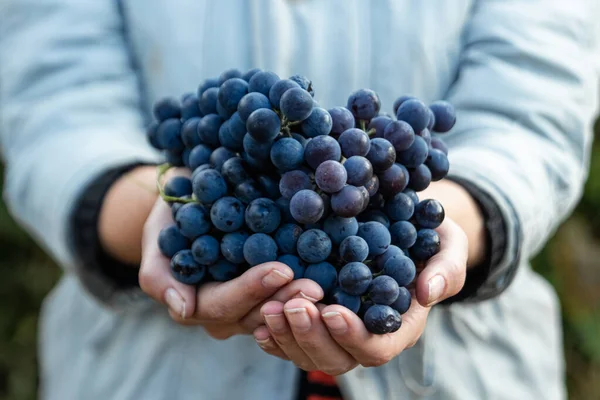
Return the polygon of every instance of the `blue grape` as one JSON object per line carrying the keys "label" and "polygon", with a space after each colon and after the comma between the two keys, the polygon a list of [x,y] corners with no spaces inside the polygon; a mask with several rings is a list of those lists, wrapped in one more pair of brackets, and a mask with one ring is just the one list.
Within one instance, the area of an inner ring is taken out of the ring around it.
{"label": "blue grape", "polygon": [[431,133],[427,128],[416,134],[419,136],[425,141],[429,149],[430,146],[431,148],[431,142],[432,138]]}
{"label": "blue grape", "polygon": [[151,146],[157,149],[162,150],[161,145],[158,140],[157,135],[158,128],[160,123],[156,121],[152,121],[148,126],[146,130],[147,139]]}
{"label": "blue grape", "polygon": [[183,152],[181,153],[181,157],[183,164],[183,166],[189,167],[189,156],[191,152],[191,149],[189,148],[185,148]]}
{"label": "blue grape", "polygon": [[397,246],[404,249],[409,248],[414,245],[417,238],[417,233],[416,229],[413,224],[407,221],[399,221],[391,225],[389,229],[392,243]]}
{"label": "blue grape", "polygon": [[209,159],[209,162],[214,169],[220,172],[224,163],[230,159],[236,157],[236,153],[232,151],[225,147],[219,147],[213,151]]}
{"label": "blue grape", "polygon": [[282,175],[280,180],[279,187],[281,193],[283,197],[287,199],[291,199],[296,193],[302,190],[308,190],[312,189],[312,184],[310,179],[308,175],[304,172],[300,170],[295,170],[287,172]]}
{"label": "blue grape", "polygon": [[194,94],[190,94],[182,100],[181,113],[181,119],[185,121],[192,118],[201,117],[202,115],[199,108],[199,101],[198,97]]}
{"label": "blue grape", "polygon": [[338,192],[333,194],[331,198],[331,207],[333,212],[339,216],[347,218],[354,217],[360,213],[363,209],[364,203],[363,195],[361,190],[354,186],[348,185]]}
{"label": "blue grape", "polygon": [[266,175],[258,175],[256,179],[259,188],[268,198],[275,199],[280,198],[281,194],[279,190],[279,182],[272,178]]}
{"label": "blue grape", "polygon": [[388,248],[391,243],[391,237],[387,228],[381,223],[374,221],[369,221],[360,226],[357,235],[363,238],[367,242],[369,249],[369,257],[377,256],[384,253]]}
{"label": "blue grape", "polygon": [[304,154],[305,160],[311,168],[315,169],[324,162],[328,160],[339,161],[341,158],[341,149],[338,142],[333,137],[325,135],[321,135],[314,138],[307,143]]}
{"label": "blue grape", "polygon": [[346,262],[362,262],[366,260],[368,256],[369,252],[369,248],[365,240],[358,236],[347,236],[341,243],[339,247],[339,253],[342,260]]}
{"label": "blue grape", "polygon": [[385,129],[393,120],[393,119],[388,116],[381,116],[381,115],[372,119],[369,124],[367,128],[369,131],[373,129],[375,130],[375,138],[383,138]]}
{"label": "blue grape", "polygon": [[157,129],[156,136],[156,140],[160,147],[160,149],[175,151],[181,151],[185,148],[181,136],[181,129],[182,125],[179,119],[166,119],[160,123]]}
{"label": "blue grape", "polygon": [[443,151],[433,148],[429,150],[428,157],[425,164],[431,172],[431,181],[438,181],[442,179],[447,176],[449,169],[449,163],[448,159],[446,155]]}
{"label": "blue grape", "polygon": [[407,122],[403,121],[393,121],[385,128],[383,137],[391,143],[396,151],[396,152],[400,152],[409,149],[413,143],[415,139],[415,134],[411,126]]}
{"label": "blue grape", "polygon": [[355,186],[363,186],[369,182],[373,175],[373,169],[371,163],[365,157],[359,156],[352,156],[345,161],[343,165],[347,172],[347,184]]}
{"label": "blue grape", "polygon": [[224,162],[221,168],[221,173],[224,178],[230,185],[234,187],[241,183],[251,179],[251,175],[247,172],[247,166],[245,161],[238,157],[232,157]]}
{"label": "blue grape", "polygon": [[225,282],[231,280],[235,278],[239,275],[239,266],[226,260],[219,260],[208,267],[208,272],[214,281],[219,282]]}
{"label": "blue grape", "polygon": [[370,200],[369,192],[367,190],[364,186],[359,186],[358,188],[360,192],[363,202],[362,204],[361,211],[362,212],[366,210],[369,204]]}
{"label": "blue grape", "polygon": [[175,176],[168,180],[164,186],[164,191],[167,196],[176,197],[181,197],[192,194],[192,185],[190,179],[186,177],[182,176]]}
{"label": "blue grape", "polygon": [[280,101],[280,108],[283,115],[288,121],[302,121],[308,118],[311,114],[313,107],[313,100],[310,94],[302,88],[291,88],[284,92]]}
{"label": "blue grape", "polygon": [[282,95],[288,90],[294,88],[300,88],[300,86],[295,82],[291,80],[287,79],[283,79],[276,82],[271,88],[268,95],[270,102],[275,108],[280,109],[280,103]]}
{"label": "blue grape", "polygon": [[188,161],[190,169],[194,171],[200,166],[204,164],[208,164],[212,153],[212,149],[204,144],[199,144],[192,149],[189,156],[189,161]]}
{"label": "blue grape", "polygon": [[374,262],[370,265],[374,272],[379,272],[383,270],[386,262],[392,258],[397,258],[405,255],[403,251],[398,247],[394,245],[390,245],[388,249],[382,254],[374,258]]}
{"label": "blue grape", "polygon": [[209,235],[202,235],[195,239],[191,246],[191,250],[195,261],[200,264],[205,265],[210,265],[214,263],[219,259],[220,251],[219,247],[219,243],[216,238]]}
{"label": "blue grape", "polygon": [[201,118],[198,124],[198,134],[202,142],[203,143],[210,146],[215,147],[219,147],[219,141],[218,137],[219,129],[223,121],[219,115],[215,114],[208,114]]}
{"label": "blue grape", "polygon": [[246,133],[244,128],[244,134],[240,137],[234,137],[231,130],[231,124],[230,120],[225,120],[221,125],[218,132],[218,140],[221,145],[229,149],[238,151],[243,149],[242,144],[243,136]]}
{"label": "blue grape", "polygon": [[237,69],[229,69],[223,72],[222,72],[218,79],[218,83],[220,87],[221,86],[226,82],[231,79],[237,78],[241,78],[242,76],[242,72]]}
{"label": "blue grape", "polygon": [[334,289],[330,296],[330,300],[332,304],[336,304],[345,307],[354,313],[359,313],[361,305],[361,300],[359,296],[352,295],[345,292],[339,287]]}
{"label": "blue grape", "polygon": [[311,190],[303,189],[294,194],[290,202],[290,211],[293,218],[297,221],[304,224],[315,223],[320,220],[324,212],[324,203],[322,198],[315,192]]}
{"label": "blue grape", "polygon": [[207,163],[200,165],[193,170],[191,177],[192,183],[197,175],[199,174],[203,171],[207,169],[212,169],[212,167]]}
{"label": "blue grape", "polygon": [[256,92],[252,92],[245,95],[240,101],[238,105],[238,111],[241,121],[245,123],[252,112],[262,108],[266,108],[270,109],[271,105],[268,97],[260,93]]}
{"label": "blue grape", "polygon": [[256,159],[262,160],[269,157],[271,148],[274,143],[270,141],[264,142],[256,141],[249,133],[244,136],[243,141],[243,147],[245,152],[250,156]]}
{"label": "blue grape", "polygon": [[328,111],[322,108],[318,107],[313,107],[311,113],[308,118],[302,121],[300,126],[301,130],[305,137],[310,138],[322,135],[329,135],[332,127],[332,120],[331,116]]}
{"label": "blue grape", "polygon": [[247,232],[241,231],[236,232],[228,233],[224,235],[221,241],[220,247],[221,253],[225,259],[232,263],[236,264],[240,264],[245,262],[243,254],[243,246],[249,235]]}
{"label": "blue grape", "polygon": [[366,157],[372,165],[374,172],[382,172],[390,168],[394,163],[396,159],[396,152],[392,144],[387,140],[383,138],[375,138],[371,140],[369,151],[366,156]]}
{"label": "blue grape", "polygon": [[297,254],[297,243],[298,239],[303,232],[303,229],[299,226],[292,223],[288,223],[281,226],[275,233],[274,238],[277,244],[279,249],[282,253],[291,254]]}
{"label": "blue grape", "polygon": [[374,305],[367,310],[363,318],[366,329],[373,334],[384,334],[396,332],[401,327],[402,321],[401,315],[394,309],[387,305]]}
{"label": "blue grape", "polygon": [[398,109],[404,102],[411,99],[415,99],[415,97],[413,96],[407,95],[403,95],[396,99],[393,104],[393,114],[396,115],[397,115]]}
{"label": "blue grape", "polygon": [[297,251],[299,256],[305,261],[309,263],[318,263],[327,259],[331,253],[332,247],[331,241],[327,234],[321,230],[315,229],[311,229],[302,233],[298,239],[297,244]]}
{"label": "blue grape", "polygon": [[352,262],[345,265],[340,271],[338,275],[338,282],[341,289],[346,293],[357,296],[363,295],[368,289],[372,280],[372,274],[369,268],[365,264],[358,262]]}
{"label": "blue grape", "polygon": [[290,254],[284,254],[277,259],[277,261],[282,263],[288,266],[292,269],[294,277],[293,278],[294,280],[301,279],[305,276],[306,267],[302,260],[294,255]]}
{"label": "blue grape", "polygon": [[379,191],[379,178],[375,175],[374,174],[371,178],[364,186],[368,193],[369,197],[375,196]]}
{"label": "blue grape", "polygon": [[184,145],[189,148],[193,148],[201,143],[200,138],[198,135],[198,126],[200,119],[199,117],[192,117],[184,122],[181,128],[181,138]]}
{"label": "blue grape", "polygon": [[413,202],[415,205],[419,203],[419,199],[417,194],[414,190],[407,188],[401,193],[403,193],[410,197]]}
{"label": "blue grape", "polygon": [[442,133],[447,132],[452,129],[456,121],[456,113],[454,107],[449,103],[445,101],[436,101],[430,105],[430,108],[433,113],[435,117],[435,123],[432,129],[436,132]]}
{"label": "blue grape", "polygon": [[260,71],[253,75],[250,79],[248,83],[248,92],[257,92],[261,93],[266,96],[270,96],[269,95],[270,90],[275,83],[280,80],[279,76],[272,72],[268,71]]}
{"label": "blue grape", "polygon": [[199,108],[201,112],[205,116],[209,114],[217,114],[217,108],[218,94],[219,90],[218,87],[212,87],[206,89],[199,98]]}
{"label": "blue grape", "polygon": [[245,221],[248,228],[254,232],[261,233],[270,233],[275,231],[280,224],[281,219],[280,212],[274,201],[267,198],[258,198],[251,202],[246,209],[245,214]]}
{"label": "blue grape", "polygon": [[390,306],[400,314],[404,314],[409,310],[411,303],[411,295],[408,289],[404,287],[399,287],[399,294],[397,298]]}
{"label": "blue grape", "polygon": [[280,209],[282,221],[283,222],[293,223],[296,222],[293,218],[290,211],[290,200],[284,197],[279,197],[275,202],[279,209]]}
{"label": "blue grape", "polygon": [[171,97],[167,97],[157,101],[154,105],[153,110],[154,115],[156,119],[160,122],[164,121],[168,119],[179,119],[181,116],[181,111],[180,104],[177,99]]}
{"label": "blue grape", "polygon": [[358,223],[355,217],[347,218],[342,217],[335,215],[329,217],[324,221],[324,225],[323,229],[327,234],[336,246],[340,244],[344,239],[350,236],[355,235],[358,231]]}
{"label": "blue grape", "polygon": [[165,257],[169,258],[173,257],[176,253],[189,247],[189,239],[183,235],[179,229],[176,225],[171,225],[161,230],[158,236],[158,246],[161,252]]}
{"label": "blue grape", "polygon": [[192,240],[208,232],[210,228],[209,214],[207,209],[202,205],[194,203],[188,203],[179,208],[176,214],[175,219],[177,226],[183,235]]}
{"label": "blue grape", "polygon": [[319,262],[321,263],[310,264],[306,269],[304,275],[304,279],[310,279],[317,283],[323,290],[324,294],[328,294],[334,289],[337,279],[337,271],[334,266],[327,262]]}
{"label": "blue grape", "polygon": [[327,193],[335,193],[340,191],[346,184],[348,176],[346,170],[342,164],[336,161],[328,160],[320,164],[317,168],[315,174],[315,182],[320,189]]}
{"label": "blue grape", "polygon": [[373,91],[369,89],[361,89],[351,94],[348,99],[347,106],[357,120],[370,120],[376,117],[380,110],[381,106],[381,102],[378,95]]}
{"label": "blue grape", "polygon": [[285,137],[276,141],[272,146],[270,152],[270,157],[273,165],[283,172],[294,170],[298,168],[303,164],[304,158],[304,148],[298,141],[292,138]]}
{"label": "blue grape", "polygon": [[400,288],[397,282],[392,278],[386,275],[382,275],[377,277],[373,279],[369,288],[367,295],[375,304],[390,305],[398,298],[399,294]]}
{"label": "blue grape", "polygon": [[440,238],[438,234],[434,230],[430,229],[420,229],[417,234],[417,239],[414,245],[410,248],[410,253],[413,258],[418,261],[425,261],[432,257],[439,252],[440,248]]}
{"label": "blue grape", "polygon": [[394,221],[408,221],[412,217],[414,210],[415,205],[411,197],[403,193],[398,193],[386,201],[385,210],[386,214]]}
{"label": "blue grape", "polygon": [[399,256],[388,259],[385,264],[382,273],[392,278],[396,281],[398,285],[403,287],[408,285],[415,279],[416,275],[416,267],[413,261],[409,257],[405,256]]}
{"label": "blue grape", "polygon": [[244,257],[250,266],[254,266],[260,264],[271,261],[275,261],[277,258],[277,245],[272,237],[263,233],[255,233],[248,238],[244,244],[243,249]]}
{"label": "blue grape", "polygon": [[370,149],[370,138],[362,129],[352,128],[343,132],[339,137],[338,141],[340,145],[343,156],[349,158],[353,156],[366,156]]}
{"label": "blue grape", "polygon": [[249,70],[242,75],[242,79],[243,79],[248,82],[255,74],[262,71],[262,70],[258,68],[254,68]]}
{"label": "blue grape", "polygon": [[388,228],[390,225],[390,221],[387,215],[383,212],[379,210],[369,210],[360,214],[358,218],[359,222],[365,222],[374,221],[379,222]]}
{"label": "blue grape", "polygon": [[234,113],[224,108],[218,100],[216,104],[216,109],[217,115],[218,115],[224,120],[228,120],[233,114]]}
{"label": "blue grape", "polygon": [[426,189],[430,185],[432,178],[431,173],[429,169],[425,164],[422,164],[417,167],[409,171],[409,180],[408,187],[416,191],[422,191]]}
{"label": "blue grape", "polygon": [[223,177],[218,171],[211,169],[207,169],[202,171],[195,176],[192,182],[193,188],[193,192],[199,202],[206,204],[210,204],[224,196],[227,192],[227,185]]}
{"label": "blue grape", "polygon": [[402,192],[408,184],[409,176],[408,170],[402,165],[396,163],[391,167],[378,175],[380,191],[385,197],[391,197],[398,193]]}
{"label": "blue grape", "polygon": [[448,154],[448,148],[444,142],[440,139],[435,137],[433,137],[431,141],[431,147],[438,150],[442,152],[447,156]]}
{"label": "blue grape", "polygon": [[270,142],[279,134],[281,127],[281,122],[278,115],[270,109],[261,108],[253,112],[248,118],[246,125],[248,132],[257,142]]}
{"label": "blue grape", "polygon": [[209,78],[211,79],[207,79],[199,86],[198,91],[198,98],[200,99],[204,92],[210,88],[218,88],[219,84],[219,82],[218,78]]}
{"label": "blue grape", "polygon": [[[178,202],[174,202],[171,206],[171,210],[173,219],[175,219],[176,214],[179,209],[185,204],[188,204],[186,203]],[[182,196],[183,199],[191,199],[191,196]]]}
{"label": "blue grape", "polygon": [[396,114],[398,120],[407,122],[412,128],[414,132],[419,132],[427,127],[429,120],[429,115],[427,107],[424,103],[416,99],[408,99],[400,105]]}
{"label": "blue grape", "polygon": [[313,97],[314,97],[314,92],[312,87],[312,83],[307,77],[300,75],[293,75],[288,79],[298,84],[301,88],[305,90]]}
{"label": "blue grape", "polygon": [[244,222],[244,207],[240,200],[234,197],[222,197],[213,204],[210,211],[210,218],[213,225],[219,230],[227,233],[236,231],[240,229]]}
{"label": "blue grape", "polygon": [[423,228],[435,229],[441,225],[443,221],[445,216],[445,212],[443,207],[441,203],[434,199],[426,199],[417,204],[414,217],[418,225]]}
{"label": "blue grape", "polygon": [[428,109],[429,117],[429,121],[427,126],[427,130],[432,131],[434,126],[435,126],[435,116],[431,108]]}
{"label": "blue grape", "polygon": [[256,199],[262,197],[264,197],[264,193],[260,189],[257,182],[253,180],[247,180],[237,185],[234,190],[234,196],[240,200],[244,203],[247,204]]}
{"label": "blue grape", "polygon": [[335,137],[339,137],[343,132],[355,126],[355,120],[353,115],[347,108],[343,107],[335,107],[328,110],[329,113],[332,119],[332,124],[331,135]]}
{"label": "blue grape", "polygon": [[201,265],[194,261],[192,254],[190,250],[181,250],[171,258],[170,267],[172,276],[179,282],[190,285],[195,285],[201,282],[206,277],[206,266]]}

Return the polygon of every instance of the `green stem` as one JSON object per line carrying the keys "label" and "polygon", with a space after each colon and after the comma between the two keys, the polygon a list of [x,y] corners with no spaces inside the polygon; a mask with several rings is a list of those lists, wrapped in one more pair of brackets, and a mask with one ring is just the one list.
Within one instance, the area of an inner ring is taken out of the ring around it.
{"label": "green stem", "polygon": [[371,137],[375,135],[376,133],[376,129],[374,128],[372,128],[368,131],[367,132],[368,136]]}
{"label": "green stem", "polygon": [[366,131],[366,121],[364,120],[360,120],[360,125],[362,130],[365,131]]}
{"label": "green stem", "polygon": [[157,188],[159,192],[160,197],[166,202],[192,203],[196,202],[196,200],[192,198],[190,199],[171,196],[166,195],[164,191],[161,181],[163,177],[168,170],[174,166],[167,163],[157,166],[157,177],[156,182]]}

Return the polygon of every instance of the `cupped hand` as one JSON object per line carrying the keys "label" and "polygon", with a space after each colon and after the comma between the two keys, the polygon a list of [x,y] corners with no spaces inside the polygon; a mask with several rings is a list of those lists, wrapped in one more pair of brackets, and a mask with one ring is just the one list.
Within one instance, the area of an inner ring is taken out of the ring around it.
{"label": "cupped hand", "polygon": [[431,258],[418,276],[413,293],[413,300],[409,311],[402,316],[402,326],[397,332],[383,335],[375,335],[368,332],[360,318],[345,307],[334,305],[325,306],[301,299],[292,299],[286,302],[278,301],[269,301],[260,309],[267,326],[260,326],[254,332],[254,337],[258,345],[269,354],[293,361],[298,367],[308,371],[319,370],[331,375],[340,375],[360,365],[367,367],[383,365],[417,342],[425,327],[428,314],[432,305],[458,293],[464,284],[468,251],[467,238],[462,229],[448,217],[437,230],[441,240],[441,251]]}

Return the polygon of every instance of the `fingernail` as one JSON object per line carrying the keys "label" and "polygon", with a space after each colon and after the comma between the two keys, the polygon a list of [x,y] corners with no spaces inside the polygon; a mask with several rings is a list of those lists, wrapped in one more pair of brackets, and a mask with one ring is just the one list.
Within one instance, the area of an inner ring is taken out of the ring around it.
{"label": "fingernail", "polygon": [[445,291],[446,285],[446,281],[441,275],[437,275],[429,280],[428,285],[428,289],[429,293],[428,298],[428,306],[432,305],[437,302],[441,298]]}
{"label": "fingernail", "polygon": [[318,299],[313,298],[309,296],[308,296],[301,291],[300,291],[298,295],[302,298],[303,298],[309,301],[314,303],[318,302]]}
{"label": "fingernail", "polygon": [[311,321],[305,308],[293,308],[291,309],[286,309],[285,311],[288,321],[294,330],[299,332],[303,332],[309,330],[311,326]]}
{"label": "fingernail", "polygon": [[262,348],[269,348],[270,346],[270,338],[266,338],[268,339],[261,340],[255,339],[256,343]]}
{"label": "fingernail", "polygon": [[263,278],[262,283],[266,288],[277,288],[282,286],[292,280],[292,277],[276,269],[273,269]]}
{"label": "fingernail", "polygon": [[281,333],[286,331],[286,325],[283,316],[283,314],[273,314],[271,315],[265,315],[264,318],[267,325],[272,332],[277,333]]}
{"label": "fingernail", "polygon": [[338,312],[326,312],[322,316],[329,330],[336,334],[343,334],[348,330],[348,326],[345,320],[342,315]]}
{"label": "fingernail", "polygon": [[165,300],[169,308],[174,312],[180,315],[182,319],[185,319],[186,311],[186,307],[185,302],[183,298],[176,290],[172,288],[168,288],[165,293]]}

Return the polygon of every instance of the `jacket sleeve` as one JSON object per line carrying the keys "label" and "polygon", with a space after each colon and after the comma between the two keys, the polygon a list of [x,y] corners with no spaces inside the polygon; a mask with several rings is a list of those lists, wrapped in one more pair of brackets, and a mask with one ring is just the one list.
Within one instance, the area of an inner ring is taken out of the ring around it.
{"label": "jacket sleeve", "polygon": [[457,125],[446,138],[450,148],[450,178],[471,183],[494,201],[504,220],[506,235],[503,255],[490,268],[486,280],[472,296],[478,299],[493,297],[504,290],[515,275],[518,265],[534,256],[578,202],[587,176],[593,125],[598,103],[599,48],[598,35],[599,2],[592,0],[556,1],[481,0],[474,5],[470,19],[464,31],[464,40],[457,77],[446,98],[457,107]]}
{"label": "jacket sleeve", "polygon": [[6,165],[4,196],[12,214],[67,272],[76,274],[89,291],[105,302],[118,301],[102,277],[89,271],[76,255],[69,220],[74,206],[84,190],[98,177],[109,170],[138,163],[156,163],[161,159],[145,140],[138,82],[132,66],[124,35],[122,19],[117,1],[43,0],[0,1],[0,127],[1,149]]}

